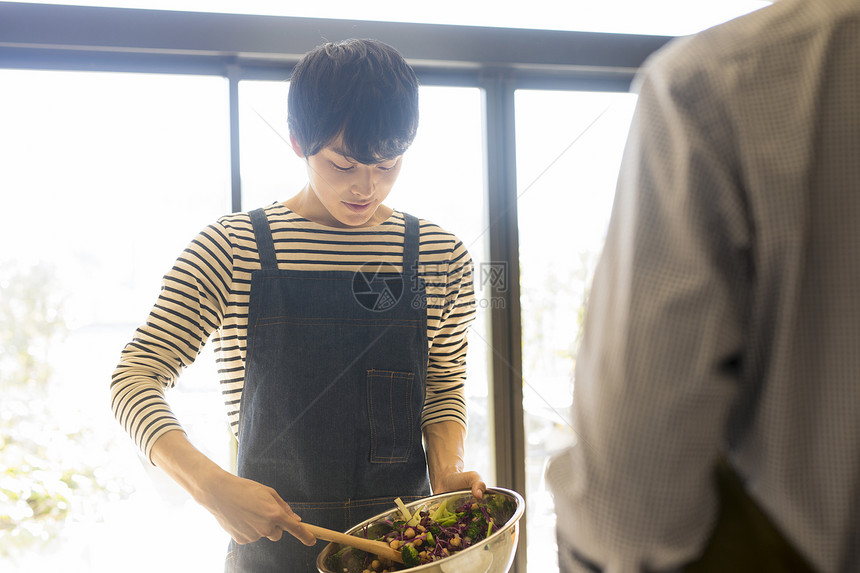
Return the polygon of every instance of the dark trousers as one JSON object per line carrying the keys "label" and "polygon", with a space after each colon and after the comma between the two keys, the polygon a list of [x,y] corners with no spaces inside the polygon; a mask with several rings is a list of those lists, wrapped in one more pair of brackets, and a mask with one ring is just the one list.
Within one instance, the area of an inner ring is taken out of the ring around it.
{"label": "dark trousers", "polygon": [[[720,508],[717,522],[708,543],[699,559],[675,571],[662,573],[814,573],[814,569],[785,538],[747,493],[740,479],[727,462],[721,458],[714,471],[720,498]],[[559,537],[559,562],[561,572],[586,571],[590,573],[601,573],[602,569],[599,564],[591,562],[580,555]]]}
{"label": "dark trousers", "polygon": [[716,526],[701,558],[683,568],[684,573],[760,573],[764,572],[795,573],[813,573],[814,569],[785,538],[747,493],[740,479],[726,461],[721,459],[718,463],[715,472],[720,498],[720,512]]}

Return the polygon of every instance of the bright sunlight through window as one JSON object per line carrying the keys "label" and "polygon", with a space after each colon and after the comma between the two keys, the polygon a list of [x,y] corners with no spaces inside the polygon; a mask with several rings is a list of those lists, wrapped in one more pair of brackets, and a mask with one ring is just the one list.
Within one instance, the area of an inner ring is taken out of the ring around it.
{"label": "bright sunlight through window", "polygon": [[284,2],[280,0],[69,0],[50,3],[58,4],[265,15],[461,25],[676,36],[694,33],[770,4],[769,0],[657,0],[649,3],[636,0],[608,0],[601,2],[590,0],[535,0],[524,2],[478,0],[467,2],[459,0],[438,0],[429,4],[396,0],[384,0],[373,2],[356,2],[352,0],[329,0],[325,2]]}
{"label": "bright sunlight through window", "polygon": [[[114,573],[119,562],[127,573],[221,571],[229,537],[205,510],[143,457],[112,415],[108,386],[122,348],[147,316],[161,286],[160,281],[192,236],[231,209],[231,191],[228,84],[224,77],[121,73],[0,69],[0,187],[5,217],[0,229],[0,478],[0,570],[8,572]],[[567,416],[583,305],[607,224],[620,157],[636,98],[634,94],[521,90],[515,96],[519,239],[521,298],[529,572],[557,572],[553,506],[542,477],[548,457],[573,440]],[[270,1],[128,0],[119,2],[54,2],[82,5],[665,35],[690,34],[769,4],[761,0],[635,2],[631,0],[510,3],[441,0],[435,3],[330,1],[319,3]],[[406,161],[390,206],[436,222],[462,239],[475,261],[477,281],[489,260],[487,234],[481,90],[474,87],[422,86],[421,128]],[[288,198],[304,183],[304,167],[285,142],[287,82],[241,81],[239,87],[243,211]],[[216,360],[208,347],[167,396],[194,444],[228,470],[234,453],[218,384]],[[495,483],[489,310],[495,301],[482,299],[478,283],[478,318],[469,335],[467,400],[469,411],[468,466]],[[568,246],[563,258],[545,245]]]}

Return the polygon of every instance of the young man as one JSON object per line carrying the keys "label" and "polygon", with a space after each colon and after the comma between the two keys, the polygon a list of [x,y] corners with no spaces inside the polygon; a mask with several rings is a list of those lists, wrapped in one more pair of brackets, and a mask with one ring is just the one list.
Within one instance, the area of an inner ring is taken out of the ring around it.
{"label": "young man", "polygon": [[[291,199],[255,211],[225,216],[199,233],[165,277],[163,289],[148,320],[124,350],[112,381],[112,406],[116,416],[152,462],[173,478],[214,515],[232,538],[227,571],[315,571],[315,540],[301,521],[341,531],[392,506],[397,496],[407,500],[466,487],[480,497],[486,486],[476,472],[464,472],[466,331],[475,314],[470,256],[460,241],[437,226],[384,206],[418,126],[418,85],[413,71],[392,47],[368,39],[325,44],[307,54],[293,71],[289,99],[289,126],[294,150],[308,165],[308,184]],[[238,476],[225,472],[191,445],[164,399],[164,390],[174,384],[182,367],[190,364],[210,335],[214,336],[222,390],[233,432],[239,440]]]}

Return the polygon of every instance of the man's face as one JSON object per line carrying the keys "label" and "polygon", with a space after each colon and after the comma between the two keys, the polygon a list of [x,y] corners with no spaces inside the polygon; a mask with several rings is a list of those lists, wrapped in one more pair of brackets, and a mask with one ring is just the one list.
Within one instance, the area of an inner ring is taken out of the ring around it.
{"label": "man's face", "polygon": [[349,227],[371,226],[384,221],[387,215],[380,219],[377,210],[390,192],[399,174],[402,163],[402,155],[390,160],[370,165],[358,163],[348,157],[340,147],[340,141],[336,140],[316,154],[307,158],[309,183],[310,189],[333,221]]}

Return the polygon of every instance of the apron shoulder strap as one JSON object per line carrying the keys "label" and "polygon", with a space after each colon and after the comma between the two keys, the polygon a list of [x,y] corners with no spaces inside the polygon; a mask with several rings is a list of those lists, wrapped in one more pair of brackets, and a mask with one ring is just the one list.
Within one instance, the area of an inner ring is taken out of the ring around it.
{"label": "apron shoulder strap", "polygon": [[[403,264],[403,274],[411,277],[416,280],[418,276],[419,264],[420,228],[418,219],[412,215],[402,212],[405,222],[405,234]],[[414,282],[411,284],[418,284]]]}
{"label": "apron shoulder strap", "polygon": [[253,210],[249,213],[260,259],[262,270],[273,270],[277,269],[277,262],[270,227],[264,210],[261,208]]}

